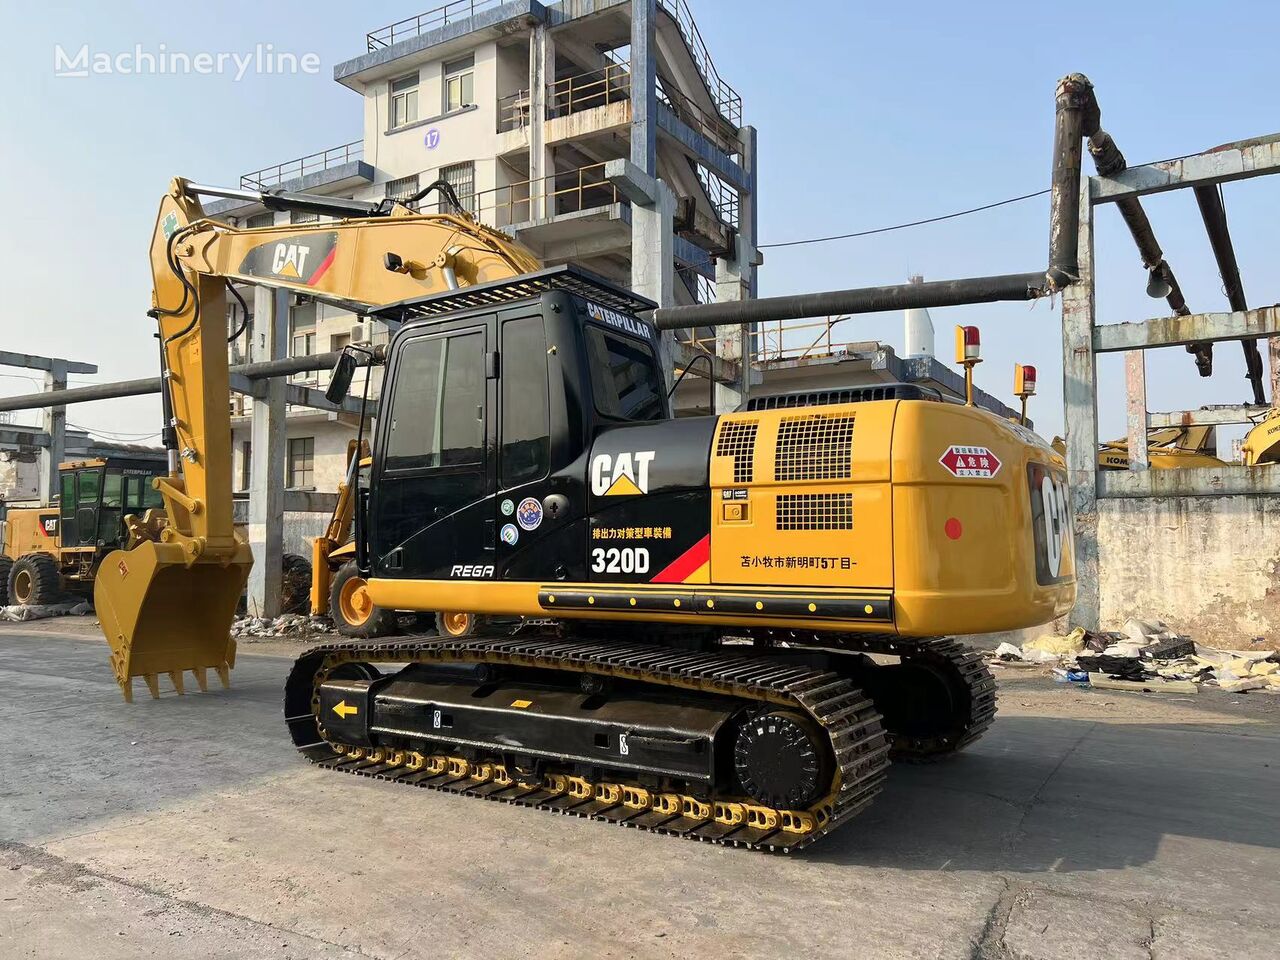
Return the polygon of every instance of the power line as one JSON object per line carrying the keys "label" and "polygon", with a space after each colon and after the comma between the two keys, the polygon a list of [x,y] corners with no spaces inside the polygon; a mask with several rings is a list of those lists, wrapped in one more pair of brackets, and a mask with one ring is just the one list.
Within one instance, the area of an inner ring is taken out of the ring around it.
{"label": "power line", "polygon": [[1046,195],[1051,192],[1051,188],[1046,188],[1039,191],[1018,196],[952,213],[904,223],[838,235],[759,245],[759,249],[767,249],[788,247],[869,236],[948,220]]}

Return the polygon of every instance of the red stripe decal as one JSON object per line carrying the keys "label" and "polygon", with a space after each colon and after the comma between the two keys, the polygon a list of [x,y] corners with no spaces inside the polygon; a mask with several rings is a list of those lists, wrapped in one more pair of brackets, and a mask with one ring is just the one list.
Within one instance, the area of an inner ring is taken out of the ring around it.
{"label": "red stripe decal", "polygon": [[709,560],[709,533],[696,543],[650,580],[654,583],[681,583]]}
{"label": "red stripe decal", "polygon": [[315,285],[331,266],[336,256],[337,249],[335,245],[330,251],[307,282],[310,285]]}

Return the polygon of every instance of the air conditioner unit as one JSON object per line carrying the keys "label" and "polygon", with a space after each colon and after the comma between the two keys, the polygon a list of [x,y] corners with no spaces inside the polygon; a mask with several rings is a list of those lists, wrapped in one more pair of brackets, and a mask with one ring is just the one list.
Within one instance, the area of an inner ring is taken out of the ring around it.
{"label": "air conditioner unit", "polygon": [[369,328],[367,324],[362,323],[354,325],[350,328],[350,341],[353,343],[367,343],[369,339]]}

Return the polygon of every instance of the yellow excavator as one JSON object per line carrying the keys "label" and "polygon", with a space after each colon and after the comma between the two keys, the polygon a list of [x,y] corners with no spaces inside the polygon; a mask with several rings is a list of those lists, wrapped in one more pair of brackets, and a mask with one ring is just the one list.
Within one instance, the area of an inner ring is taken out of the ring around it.
{"label": "yellow excavator", "polygon": [[[1195,425],[1184,427],[1149,428],[1147,436],[1149,466],[1153,469],[1177,469],[1181,468],[1221,466],[1225,463],[1211,452],[1215,429],[1211,426]],[[1128,470],[1130,462],[1127,438],[1103,442],[1099,445],[1097,466],[1102,470]],[[1061,455],[1065,455],[1065,439],[1055,436],[1052,447]]]}
{"label": "yellow excavator", "polygon": [[[293,202],[296,209],[348,218],[318,227],[236,228],[205,217],[196,191],[187,181],[175,180],[162,200],[150,249],[154,288],[151,314],[160,336],[168,474],[153,481],[164,507],[126,516],[127,543],[102,559],[94,585],[95,606],[112,649],[111,664],[126,700],[132,698],[132,678],[143,677],[155,697],[162,673],[182,692],[184,671],[191,671],[203,691],[211,668],[226,685],[236,652],[228,629],[252,562],[250,548],[232,525],[226,329],[204,319],[226,316],[226,295],[232,281],[286,288],[366,314],[374,307],[423,293],[474,285],[536,271],[538,260],[512,240],[456,212],[421,216],[403,204],[367,204],[310,196]],[[261,195],[268,204],[290,203],[287,197]],[[432,184],[427,190],[450,191],[447,184]]]}
{"label": "yellow excavator", "polygon": [[[731,414],[673,419],[652,303],[575,267],[545,268],[507,237],[457,214],[416,215],[409,207],[275,193],[255,196],[274,207],[339,216],[336,222],[240,230],[204,217],[198,195],[240,195],[175,179],[161,204],[151,250],[164,373],[169,474],[154,481],[165,508],[127,518],[130,543],[104,558],[94,592],[122,692],[141,674],[154,695],[163,672],[181,692],[183,672],[228,674],[236,650],[227,633],[252,557],[232,526],[225,301],[229,280],[283,287],[398,326],[389,348],[365,482],[358,437],[347,482],[354,568],[367,603],[387,611],[467,610],[516,622],[459,638],[428,635],[325,643],[298,657],[285,684],[285,721],[295,747],[325,769],[599,819],[683,837],[785,853],[808,845],[862,811],[881,789],[890,758],[921,762],[951,755],[978,739],[995,717],[995,682],[980,657],[945,635],[1006,630],[1045,623],[1071,609],[1076,585],[1064,461],[1031,430],[918,385],[896,384],[758,398]],[[342,398],[358,365],[348,350],[335,367],[327,395]]]}
{"label": "yellow excavator", "polygon": [[1280,462],[1280,407],[1274,407],[1271,411],[1251,428],[1244,439],[1242,446],[1244,464],[1249,466]]}

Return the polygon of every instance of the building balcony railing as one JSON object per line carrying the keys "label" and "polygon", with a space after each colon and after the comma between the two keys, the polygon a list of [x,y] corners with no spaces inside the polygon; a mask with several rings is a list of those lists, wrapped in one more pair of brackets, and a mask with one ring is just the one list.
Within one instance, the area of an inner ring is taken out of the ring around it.
{"label": "building balcony railing", "polygon": [[[630,74],[627,62],[611,62],[601,69],[563,78],[547,85],[546,89],[548,118],[555,118],[630,99]],[[527,89],[500,98],[498,102],[498,119],[500,132],[523,128],[529,124],[531,115],[531,99]]]}
{"label": "building balcony railing", "polygon": [[[847,315],[802,321],[771,321],[755,324],[749,332],[749,353],[753,363],[766,365],[772,362],[822,359],[842,355],[847,347],[848,341],[836,338],[834,332],[837,325],[850,319]],[[676,340],[701,351],[715,353],[716,337],[704,328],[700,330],[687,329],[676,332]],[[707,280],[706,292],[714,295],[714,285]]]}
{"label": "building balcony railing", "polygon": [[240,181],[241,189],[267,189],[285,182],[363,159],[363,140],[358,140],[316,153],[242,175]]}
{"label": "building balcony railing", "polygon": [[453,0],[448,3],[413,17],[408,18],[377,29],[367,34],[367,51],[372,52],[418,36],[431,30],[472,17],[477,14],[500,6],[505,0]]}
{"label": "building balcony railing", "polygon": [[525,180],[479,192],[473,198],[477,218],[483,222],[501,227],[618,203],[622,198],[614,184],[605,177],[605,163],[598,163],[532,180]]}

